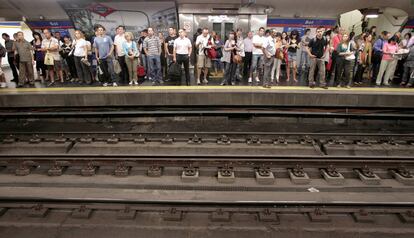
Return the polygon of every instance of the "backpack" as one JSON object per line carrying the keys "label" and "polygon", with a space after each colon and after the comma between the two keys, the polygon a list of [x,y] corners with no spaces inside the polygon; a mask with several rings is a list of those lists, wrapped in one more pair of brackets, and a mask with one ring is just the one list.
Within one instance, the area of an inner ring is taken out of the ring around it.
{"label": "backpack", "polygon": [[144,66],[139,65],[138,67],[137,65],[137,73],[138,77],[142,77],[146,76],[146,74]]}
{"label": "backpack", "polygon": [[[205,49],[205,52],[204,52],[207,57],[211,59],[216,59],[218,56],[217,50],[214,48],[208,48],[210,49]],[[208,42],[208,45],[213,45],[212,43],[213,39],[211,36]]]}
{"label": "backpack", "polygon": [[7,51],[5,47],[1,44],[0,45],[0,58],[2,58],[6,56]]}
{"label": "backpack", "polygon": [[169,65],[168,72],[168,77],[171,79],[180,79],[181,77],[181,66],[178,64],[173,62]]}

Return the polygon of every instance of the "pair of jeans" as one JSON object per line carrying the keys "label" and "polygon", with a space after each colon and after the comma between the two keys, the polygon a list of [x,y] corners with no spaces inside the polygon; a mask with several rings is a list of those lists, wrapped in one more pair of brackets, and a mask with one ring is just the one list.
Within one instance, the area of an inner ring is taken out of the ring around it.
{"label": "pair of jeans", "polygon": [[39,77],[40,75],[44,77],[45,77],[47,73],[46,70],[46,66],[44,64],[44,60],[36,60],[36,69],[38,73],[39,71]]}
{"label": "pair of jeans", "polygon": [[145,54],[141,54],[141,63],[145,70],[146,75],[148,76],[149,74],[148,65],[147,56]]}
{"label": "pair of jeans", "polygon": [[372,81],[374,82],[377,78],[379,72],[382,59],[382,52],[377,51],[373,51],[372,58]]}
{"label": "pair of jeans", "polygon": [[152,79],[152,82],[156,83],[156,82],[160,83],[162,82],[161,67],[161,60],[159,55],[148,55],[147,58],[148,62],[148,67],[149,77],[153,78]]}
{"label": "pair of jeans", "polygon": [[354,79],[354,80],[355,83],[359,83],[363,82],[363,75],[365,71],[366,68],[367,67],[361,64],[358,64],[356,72]]}
{"label": "pair of jeans", "polygon": [[81,81],[81,82],[89,84],[91,83],[91,73],[90,66],[88,66],[80,61],[85,57],[79,56],[75,56],[74,59],[76,69],[77,73],[78,76]]}
{"label": "pair of jeans", "polygon": [[180,65],[184,65],[184,68],[186,80],[186,85],[189,86],[190,86],[190,80],[189,63],[189,56],[186,54],[177,54],[176,57],[176,63]]}
{"label": "pair of jeans", "polygon": [[315,71],[317,67],[319,72],[320,73],[318,73],[320,81],[319,80],[319,85],[322,87],[326,86],[325,71],[325,62],[323,59],[317,58],[311,58],[310,63],[310,67],[309,76],[308,80],[310,85],[315,85]]}
{"label": "pair of jeans", "polygon": [[19,64],[20,73],[19,78],[19,85],[24,85],[26,80],[31,84],[35,83],[34,82],[34,74],[33,65],[31,61],[25,62],[20,61]]}
{"label": "pair of jeans", "polygon": [[338,70],[338,80],[337,85],[350,86],[352,85],[353,70],[355,62],[354,60],[349,60],[343,59],[342,64],[339,65],[336,70]]}
{"label": "pair of jeans", "polygon": [[243,76],[245,77],[249,77],[249,73],[251,68],[252,62],[252,52],[245,52],[245,56],[243,60]]}
{"label": "pair of jeans", "polygon": [[329,77],[329,81],[335,83],[337,79],[337,70],[336,70],[338,66],[338,58],[340,61],[340,57],[337,51],[335,49],[332,53],[331,58],[332,59],[330,72]]}
{"label": "pair of jeans", "polygon": [[252,58],[251,73],[251,74],[253,78],[253,74],[256,70],[256,77],[260,77],[263,73],[263,57],[265,57],[261,54],[253,54]]}
{"label": "pair of jeans", "polygon": [[263,57],[264,67],[263,84],[263,86],[267,86],[271,84],[272,81],[271,76],[274,62],[274,58],[273,56],[269,58],[267,57]]}
{"label": "pair of jeans", "polygon": [[309,68],[309,64],[310,60],[308,52],[306,50],[302,49],[301,53],[300,64],[299,70],[303,70],[301,69],[307,70]]}
{"label": "pair of jeans", "polygon": [[404,70],[402,83],[406,84],[410,86],[412,86],[414,83],[414,76],[413,78],[414,71],[414,67],[412,67],[404,66]]}
{"label": "pair of jeans", "polygon": [[112,58],[107,58],[105,59],[100,59],[99,61],[99,65],[103,73],[102,77],[103,81],[103,83],[116,83],[116,78],[115,74],[114,69]]}
{"label": "pair of jeans", "polygon": [[339,56],[339,54],[336,58],[336,62],[334,76],[334,86],[339,85],[342,80],[343,75],[342,72],[344,68],[345,58],[344,56]]}
{"label": "pair of jeans", "polygon": [[78,78],[77,71],[75,64],[74,57],[72,54],[71,56],[69,56],[65,59],[68,66],[71,77],[72,78]]}
{"label": "pair of jeans", "polygon": [[382,60],[380,66],[378,74],[376,80],[376,85],[379,86],[383,83],[385,85],[389,85],[389,81],[392,65],[392,60]]}
{"label": "pair of jeans", "polygon": [[17,69],[15,62],[15,58],[13,57],[8,57],[8,62],[10,67],[12,71],[13,76],[13,80],[17,83],[19,79],[19,77]]}
{"label": "pair of jeans", "polygon": [[138,82],[137,71],[138,62],[138,58],[135,57],[132,59],[128,57],[126,57],[125,60],[125,62],[127,66],[128,71],[127,71],[129,79],[129,82]]}
{"label": "pair of jeans", "polygon": [[225,66],[225,74],[223,79],[222,84],[226,85],[234,85],[236,81],[236,76],[237,64],[236,64],[233,62],[227,62]]}
{"label": "pair of jeans", "polygon": [[282,60],[278,58],[275,58],[274,56],[274,61],[271,74],[271,78],[272,84],[275,77],[276,75],[276,82],[279,83],[280,76],[281,72],[281,68]]}
{"label": "pair of jeans", "polygon": [[121,67],[121,71],[119,75],[120,79],[121,82],[125,84],[129,82],[129,70],[126,63],[127,57],[125,56],[118,56],[118,61]]}

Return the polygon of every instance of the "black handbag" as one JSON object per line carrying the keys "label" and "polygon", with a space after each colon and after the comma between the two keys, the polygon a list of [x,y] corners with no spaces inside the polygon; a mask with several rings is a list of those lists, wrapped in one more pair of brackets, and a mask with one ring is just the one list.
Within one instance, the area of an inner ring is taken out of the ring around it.
{"label": "black handbag", "polygon": [[181,66],[178,64],[173,62],[171,63],[170,64],[168,70],[168,75],[170,79],[174,79],[182,77],[181,76]]}

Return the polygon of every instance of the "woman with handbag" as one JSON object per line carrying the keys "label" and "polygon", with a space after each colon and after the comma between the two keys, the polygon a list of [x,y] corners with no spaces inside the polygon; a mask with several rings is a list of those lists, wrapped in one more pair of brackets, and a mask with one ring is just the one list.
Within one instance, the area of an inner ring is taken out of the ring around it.
{"label": "woman with handbag", "polygon": [[236,74],[237,64],[241,63],[241,56],[236,53],[240,50],[237,46],[237,42],[236,33],[233,31],[229,33],[228,39],[225,44],[224,47],[223,56],[222,61],[226,63],[225,66],[225,72],[222,83],[221,84],[222,86],[227,85],[235,85],[236,81]]}
{"label": "woman with handbag", "polygon": [[342,37],[342,41],[341,42],[338,46],[336,50],[337,50],[339,57],[343,57],[343,64],[339,67],[337,68],[338,72],[338,78],[337,87],[341,88],[343,84],[346,88],[350,88],[352,83],[352,74],[355,62],[355,44],[351,42],[348,33],[344,33]]}
{"label": "woman with handbag", "polygon": [[360,45],[359,48],[359,53],[357,62],[358,64],[357,71],[355,75],[354,82],[357,85],[361,85],[363,81],[363,75],[366,69],[367,68],[371,65],[372,51],[372,35],[368,34],[363,37],[363,41]]}
{"label": "woman with handbag", "polygon": [[280,84],[279,83],[280,76],[281,72],[281,65],[284,58],[283,48],[282,35],[279,31],[275,35],[275,47],[276,51],[275,55],[274,62],[272,69],[271,76],[271,84],[273,84],[276,75],[276,85]]}
{"label": "woman with handbag", "polygon": [[214,71],[214,76],[219,76],[217,75],[222,74],[223,68],[222,64],[221,59],[223,56],[223,49],[224,45],[222,39],[221,41],[220,36],[213,31],[212,34],[213,40],[214,38],[215,47],[217,52],[217,56],[216,58],[212,60]]}
{"label": "woman with handbag", "polygon": [[290,41],[290,39],[287,32],[282,32],[282,42],[284,57],[285,62],[286,76],[287,76],[286,78],[287,80],[285,81],[289,82],[290,80],[290,64],[288,54],[288,48]]}
{"label": "woman with handbag", "polygon": [[129,85],[138,85],[137,69],[139,62],[138,57],[139,59],[139,51],[136,42],[132,40],[134,38],[132,33],[130,32],[126,32],[125,34],[125,38],[126,40],[122,45],[123,50],[126,56],[126,60],[125,60],[127,65],[129,76]]}
{"label": "woman with handbag", "polygon": [[62,59],[63,70],[66,75],[66,79],[70,79],[71,82],[78,81],[78,78],[75,64],[74,60],[73,51],[74,50],[73,45],[69,36],[64,36],[63,39],[63,43],[60,48],[60,52]]}

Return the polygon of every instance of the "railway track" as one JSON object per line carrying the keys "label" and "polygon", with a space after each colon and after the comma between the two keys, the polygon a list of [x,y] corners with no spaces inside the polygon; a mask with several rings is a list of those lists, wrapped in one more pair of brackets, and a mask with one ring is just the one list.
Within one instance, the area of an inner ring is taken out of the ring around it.
{"label": "railway track", "polygon": [[111,156],[123,155],[145,157],[159,156],[184,157],[215,157],[238,156],[242,158],[246,156],[259,158],[285,156],[307,156],[312,159],[316,156],[357,156],[367,157],[371,156],[384,157],[412,157],[414,150],[414,134],[373,133],[300,133],[244,132],[237,133],[233,132],[172,132],[162,133],[158,132],[150,133],[116,132],[50,132],[36,133],[24,132],[10,133],[6,132],[0,133],[0,154],[9,156],[18,155],[69,155],[74,154],[88,156]]}
{"label": "railway track", "polygon": [[230,203],[226,204],[179,204],[175,203],[156,204],[118,203],[113,201],[107,202],[97,202],[84,200],[36,201],[10,201],[0,200],[0,227],[3,237],[21,237],[30,233],[42,231],[42,237],[74,237],[81,234],[91,237],[129,236],[136,234],[152,237],[164,237],[179,236],[194,237],[231,236],[238,233],[238,237],[300,237],[307,236],[328,237],[332,235],[346,237],[371,237],[374,232],[376,236],[385,237],[411,237],[414,233],[413,225],[414,219],[412,207],[389,204],[369,206],[356,204],[326,205],[303,205],[299,206],[286,204],[270,205],[257,204],[251,205]]}
{"label": "railway track", "polygon": [[[41,230],[42,237],[75,237],[79,236],[98,237],[129,237],[138,234],[150,237],[295,237],[410,237],[414,235],[414,134],[403,130],[403,124],[395,124],[397,133],[371,130],[363,134],[349,129],[344,133],[300,132],[283,132],[247,130],[210,130],[175,130],[173,123],[168,130],[155,132],[116,129],[101,130],[96,126],[88,130],[87,126],[97,124],[92,120],[85,123],[86,127],[77,131],[70,128],[37,130],[47,123],[60,125],[65,115],[58,113],[56,121],[43,120],[30,122],[21,121],[17,117],[26,118],[24,114],[4,117],[9,124],[15,119],[24,129],[17,130],[4,128],[0,134],[0,237],[24,237]],[[371,117],[382,120],[398,120],[398,116],[387,112]],[[54,117],[50,111],[35,113],[32,118]],[[332,113],[332,118],[347,118],[345,114]],[[319,111],[309,117],[322,117],[326,112]],[[371,119],[354,113],[353,119]],[[81,117],[97,116],[86,111]],[[230,112],[214,112],[210,115],[224,115]],[[245,116],[236,112],[232,116]],[[109,112],[108,116],[119,116]],[[75,117],[71,111],[68,116]]]}

